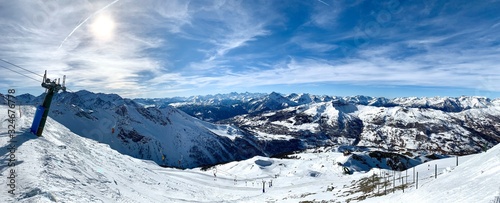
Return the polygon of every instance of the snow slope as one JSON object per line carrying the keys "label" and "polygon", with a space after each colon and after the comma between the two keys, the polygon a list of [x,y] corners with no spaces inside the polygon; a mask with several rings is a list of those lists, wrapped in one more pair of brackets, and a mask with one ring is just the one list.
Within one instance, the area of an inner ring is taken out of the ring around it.
{"label": "snow slope", "polygon": [[[373,174],[398,174],[392,171],[376,169],[367,172],[355,172],[351,175],[342,175],[342,168],[337,163],[344,163],[350,159],[335,150],[308,151],[297,154],[295,159],[280,159],[257,156],[247,160],[228,163],[204,170],[198,168],[186,170],[163,168],[151,161],[142,160],[118,153],[109,146],[75,134],[59,123],[50,118],[47,121],[44,136],[39,138],[27,132],[33,118],[34,110],[31,106],[21,106],[22,117],[17,119],[16,124],[18,145],[15,153],[17,160],[15,168],[7,167],[8,136],[5,132],[7,106],[0,106],[0,118],[2,122],[0,138],[0,190],[0,202],[193,202],[298,202],[303,201],[354,202],[367,194],[357,191],[360,181],[370,179]],[[474,202],[488,202],[499,195],[500,146],[496,146],[485,153],[461,157],[459,166],[455,167],[455,158],[437,160],[415,167],[420,174],[419,190],[415,190],[411,184],[404,194],[399,190],[392,194],[366,200],[373,202]],[[12,168],[16,171],[16,186],[15,195],[8,194],[7,178]],[[434,164],[438,164],[441,173],[437,179],[432,178]],[[265,181],[265,193],[261,192]],[[273,186],[269,187],[271,180]]]}
{"label": "snow slope", "polygon": [[[39,137],[27,132],[33,118],[34,112],[33,107],[24,106],[20,108],[23,113],[22,117],[17,119],[16,125],[19,132],[15,139],[19,144],[16,152],[17,162],[16,167],[8,167],[6,158],[9,138],[3,132],[0,137],[0,152],[2,156],[0,164],[0,202],[161,202],[212,202],[219,201],[232,202],[242,197],[238,193],[253,196],[261,194],[259,188],[233,187],[233,180],[226,180],[222,178],[219,182],[214,182],[211,176],[177,169],[163,168],[151,161],[142,160],[118,153],[107,145],[77,135],[52,119],[48,118],[44,136]],[[16,182],[15,195],[8,194],[7,177],[12,168],[16,171]],[[0,118],[3,122],[6,118],[7,107],[0,105]]]}
{"label": "snow slope", "polygon": [[[11,168],[6,166],[4,159],[0,165],[1,176],[0,181],[1,189],[0,202],[138,202],[179,202],[195,193],[186,189],[181,195],[176,189],[182,182],[172,179],[165,175],[160,175],[151,169],[159,167],[155,164],[123,155],[109,148],[109,146],[89,139],[83,138],[71,132],[65,127],[49,118],[45,130],[44,136],[39,138],[32,134],[27,132],[33,117],[32,107],[26,106],[21,108],[24,115],[16,123],[20,132],[15,139],[20,143],[16,152],[17,164],[14,168],[17,174],[16,181],[17,185],[14,197],[7,193],[7,177]],[[0,141],[0,151],[2,155],[6,154],[7,138],[3,132]],[[6,106],[0,106],[1,120],[5,119]]]}
{"label": "snow slope", "polygon": [[[382,197],[367,200],[366,202],[408,202],[409,199],[413,202],[475,202],[494,202],[496,198],[500,199],[500,144],[483,153],[471,156],[464,162],[452,170],[444,169],[444,174],[439,175],[437,179],[432,178],[423,181],[417,190],[412,187],[412,189],[403,194],[400,190],[398,193]],[[431,177],[433,172],[433,167],[426,173],[425,167],[428,164],[424,164],[419,167],[422,177]],[[434,164],[443,165],[446,160],[439,160],[429,163],[432,167]]]}

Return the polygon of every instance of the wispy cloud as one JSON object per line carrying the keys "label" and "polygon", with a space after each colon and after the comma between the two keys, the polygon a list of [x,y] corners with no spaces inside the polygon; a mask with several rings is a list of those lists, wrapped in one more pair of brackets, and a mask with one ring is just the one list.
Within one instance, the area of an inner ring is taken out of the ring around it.
{"label": "wispy cloud", "polygon": [[334,50],[338,48],[338,45],[326,42],[321,42],[326,40],[317,36],[303,35],[299,35],[290,39],[290,43],[293,43],[297,45],[303,49],[310,51],[314,53],[321,53],[330,51]]}
{"label": "wispy cloud", "polygon": [[[201,7],[198,12],[197,17],[201,20],[192,26],[199,26],[195,29],[199,32],[207,32],[207,36],[197,37],[196,40],[204,41],[212,45],[204,51],[205,58],[201,61],[191,63],[190,67],[197,70],[204,70],[217,67],[218,68],[227,61],[226,55],[233,50],[246,46],[253,41],[270,34],[270,31],[265,27],[275,18],[270,10],[264,5],[269,3],[265,1],[258,2],[232,1],[218,1],[214,5]],[[263,12],[262,8],[267,8]]]}
{"label": "wispy cloud", "polygon": [[[405,22],[409,19],[399,18],[401,13],[405,13],[405,8],[398,8],[398,14],[393,15],[390,21],[382,21],[377,35],[368,35],[364,27],[360,26],[360,31],[365,37],[361,44],[353,43],[357,51],[345,58],[329,57],[309,57],[297,56],[283,64],[283,61],[277,62],[275,66],[270,65],[264,70],[260,69],[241,71],[231,75],[226,74],[221,77],[211,76],[195,78],[206,82],[200,84],[224,87],[235,86],[257,86],[272,85],[321,83],[367,85],[383,85],[462,88],[475,89],[481,91],[500,91],[500,84],[493,82],[500,79],[498,60],[499,50],[498,45],[500,41],[498,37],[494,19],[482,22],[472,22],[462,19],[462,23],[465,27],[453,24],[457,19],[448,20],[451,16],[457,16],[456,12],[449,15],[440,11],[441,15],[431,17],[423,23],[414,23],[409,27],[399,25],[399,21]],[[309,49],[312,53],[340,49],[338,44],[326,42],[322,43],[313,36],[302,35],[293,37],[290,41],[305,49]],[[444,27],[437,31],[426,31],[424,27]],[[346,33],[355,41],[351,32]],[[408,30],[418,30],[413,33],[407,33]],[[345,37],[341,40],[346,41],[349,37]],[[468,16],[463,13],[459,16]]]}
{"label": "wispy cloud", "polygon": [[[99,92],[113,92],[133,96],[135,91],[144,88],[138,78],[142,72],[161,73],[160,62],[153,58],[147,56],[147,50],[161,46],[165,43],[165,39],[147,35],[142,31],[147,31],[148,26],[140,26],[142,20],[150,20],[152,16],[159,16],[169,21],[181,21],[177,26],[188,23],[189,17],[175,4],[166,5],[165,10],[156,9],[157,13],[145,10],[129,9],[131,3],[114,1],[91,3],[80,3],[53,1],[41,1],[34,5],[20,2],[14,3],[8,7],[1,7],[3,12],[16,7],[16,12],[11,15],[1,15],[2,27],[8,27],[12,29],[2,29],[0,34],[9,40],[0,46],[0,53],[2,57],[22,66],[41,73],[45,69],[49,69],[49,77],[60,76],[64,74],[68,76],[67,85],[73,89],[86,89]],[[99,16],[104,14],[108,15],[112,18],[115,28],[112,40],[104,42],[99,40],[92,31],[92,24]],[[158,2],[146,2],[142,9],[151,8],[157,8]],[[39,83],[22,83],[27,87],[38,87]],[[176,15],[166,15],[169,9],[177,11]],[[169,27],[171,32],[176,32],[175,28]],[[33,9],[35,5],[43,9]],[[136,29],[140,27],[147,30]],[[12,78],[20,78],[13,75]]]}
{"label": "wispy cloud", "polygon": [[[191,23],[193,12],[189,10],[190,1],[179,1],[176,0],[172,1],[156,1],[149,5],[153,7],[150,9],[156,11],[160,18],[155,21],[151,22],[155,24],[155,26],[165,26],[170,32],[174,33],[178,33],[182,31],[182,26],[186,26],[191,25]],[[145,16],[145,13],[140,14]],[[147,10],[144,11],[147,12]]]}
{"label": "wispy cloud", "polygon": [[[194,94],[204,90],[226,90],[278,85],[327,84],[383,85],[434,87],[466,88],[500,92],[499,78],[500,31],[498,10],[500,6],[497,2],[434,1],[414,2],[386,1],[334,1],[330,0],[312,1],[212,1],[150,0],[138,2],[120,0],[72,2],[68,1],[4,1],[0,7],[0,34],[3,40],[0,46],[0,58],[5,59],[41,74],[45,69],[49,70],[49,77],[67,75],[70,89],[86,89],[91,91],[116,93],[128,97],[159,97],[187,93]],[[7,88],[13,85],[34,93],[42,92],[39,83],[7,71],[0,78],[0,88]],[[97,22],[105,18],[108,22]]]}
{"label": "wispy cloud", "polygon": [[[336,61],[311,60],[311,59],[298,61],[294,60],[289,61],[286,65],[263,71],[251,71],[240,74],[226,75],[222,77],[199,77],[189,78],[191,83],[199,85],[199,87],[210,86],[228,87],[233,86],[241,86],[239,87],[274,85],[293,84],[325,83],[340,84],[367,85],[404,85],[438,87],[448,87],[471,88],[488,91],[500,91],[500,85],[493,82],[500,79],[500,75],[496,73],[486,72],[488,66],[494,65],[494,60],[486,64],[477,65],[473,63],[456,63],[437,66],[433,66],[429,69],[429,64],[415,60],[400,61],[384,57],[377,56],[366,60],[358,59],[347,60],[340,64]],[[454,57],[450,56],[443,60],[450,60]]]}

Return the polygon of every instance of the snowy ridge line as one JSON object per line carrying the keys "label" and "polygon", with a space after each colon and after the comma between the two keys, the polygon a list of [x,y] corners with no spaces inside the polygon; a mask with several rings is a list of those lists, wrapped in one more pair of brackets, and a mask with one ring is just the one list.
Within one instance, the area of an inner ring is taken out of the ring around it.
{"label": "snowy ridge line", "polygon": [[[189,105],[200,105],[211,106],[224,105],[225,102],[234,105],[235,102],[246,103],[257,103],[268,100],[278,100],[286,103],[290,106],[305,105],[321,102],[350,103],[358,105],[364,105],[382,107],[392,107],[397,106],[419,108],[431,108],[455,111],[459,111],[472,108],[484,108],[489,105],[498,105],[500,99],[490,99],[485,97],[473,96],[447,97],[399,97],[390,99],[382,97],[375,97],[359,95],[357,96],[345,96],[345,97],[321,95],[315,95],[304,93],[298,94],[294,93],[285,95],[274,92],[269,94],[237,94],[239,93],[212,95],[187,97],[144,99],[134,99],[143,105],[154,105],[159,106],[172,105],[178,108]],[[240,96],[233,96],[235,95],[242,95]]]}

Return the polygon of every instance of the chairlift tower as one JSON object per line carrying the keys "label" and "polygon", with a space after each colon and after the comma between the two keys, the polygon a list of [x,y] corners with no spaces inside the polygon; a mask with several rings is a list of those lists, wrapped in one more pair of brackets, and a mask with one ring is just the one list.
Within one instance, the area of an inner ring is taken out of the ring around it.
{"label": "chairlift tower", "polygon": [[65,82],[66,77],[64,74],[62,85],[60,82],[60,78],[56,80],[52,80],[52,81],[48,78],[47,77],[47,71],[45,71],[45,72],[42,83],[41,84],[42,87],[46,88],[46,95],[43,104],[38,106],[35,115],[31,128],[31,132],[37,135],[38,136],[42,136],[43,131],[49,111],[54,94],[60,91],[61,90],[65,92],[66,91]]}

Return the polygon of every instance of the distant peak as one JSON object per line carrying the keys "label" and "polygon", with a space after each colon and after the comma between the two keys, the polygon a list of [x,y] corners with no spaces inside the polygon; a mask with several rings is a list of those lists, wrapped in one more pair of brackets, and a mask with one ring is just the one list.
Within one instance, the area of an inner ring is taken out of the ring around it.
{"label": "distant peak", "polygon": [[272,99],[283,99],[284,98],[282,94],[281,96],[281,94],[276,92],[273,92],[269,94],[269,98]]}

